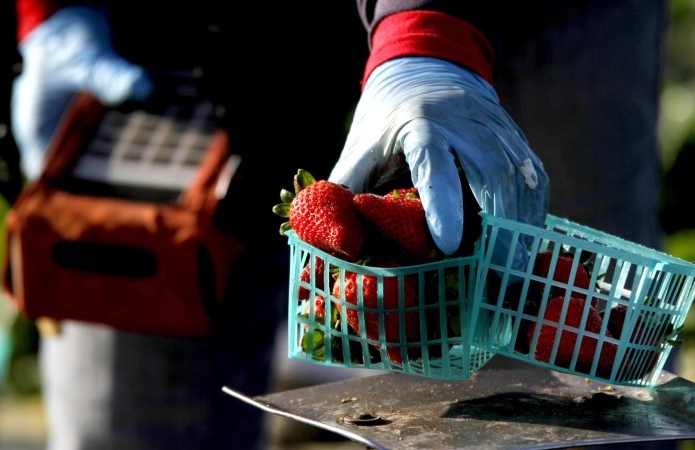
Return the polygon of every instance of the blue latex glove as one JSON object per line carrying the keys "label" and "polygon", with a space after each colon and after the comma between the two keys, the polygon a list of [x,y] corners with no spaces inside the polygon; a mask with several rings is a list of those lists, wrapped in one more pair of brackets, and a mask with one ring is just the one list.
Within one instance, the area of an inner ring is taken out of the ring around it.
{"label": "blue latex glove", "polygon": [[114,52],[110,39],[110,29],[105,15],[99,9],[87,7],[68,7],[58,11],[34,29],[20,44],[18,48],[23,60],[23,71],[14,83],[11,106],[13,133],[20,151],[23,171],[28,178],[33,179],[39,175],[43,165],[43,158],[51,137],[67,105],[76,91],[88,91],[106,105],[115,105],[128,99],[143,100],[149,96],[153,89],[152,81],[143,69],[126,61]]}
{"label": "blue latex glove", "polygon": [[[429,228],[436,244],[445,254],[450,255],[458,249],[462,239],[464,214],[461,184],[457,168],[457,160],[464,170],[473,193],[483,211],[494,215],[543,226],[546,217],[549,192],[549,181],[541,162],[530,148],[523,134],[501,106],[497,95],[492,86],[473,72],[445,61],[426,57],[404,57],[383,63],[370,75],[356,109],[352,125],[340,158],[329,177],[331,181],[342,183],[355,192],[369,191],[395,173],[404,156],[411,173],[412,183],[418,190],[423,203]],[[523,256],[515,265],[523,264]],[[503,251],[498,257],[504,259]]]}

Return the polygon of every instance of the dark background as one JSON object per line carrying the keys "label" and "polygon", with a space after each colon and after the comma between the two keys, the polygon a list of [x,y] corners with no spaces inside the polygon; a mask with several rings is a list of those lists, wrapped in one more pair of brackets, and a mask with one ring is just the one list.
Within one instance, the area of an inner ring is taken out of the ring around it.
{"label": "dark background", "polygon": [[15,197],[21,185],[21,179],[17,170],[18,156],[14,142],[9,129],[10,123],[10,104],[11,82],[15,72],[18,68],[19,57],[16,50],[15,31],[15,13],[13,0],[1,2],[0,11],[0,59],[1,63],[0,70],[0,158],[0,194],[6,199],[10,201]]}

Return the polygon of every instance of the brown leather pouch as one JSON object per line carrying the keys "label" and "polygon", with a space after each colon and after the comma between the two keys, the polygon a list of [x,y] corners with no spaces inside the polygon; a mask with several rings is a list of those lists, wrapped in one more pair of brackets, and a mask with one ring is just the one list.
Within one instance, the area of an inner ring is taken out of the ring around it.
{"label": "brown leather pouch", "polygon": [[[228,134],[220,129],[210,129],[196,137],[206,137],[200,157],[183,171],[164,168],[162,178],[185,184],[180,191],[170,188],[127,188],[115,196],[117,183],[89,180],[75,176],[80,170],[90,172],[83,156],[100,157],[95,145],[105,128],[115,129],[110,111],[88,94],[78,94],[63,120],[48,152],[45,169],[39,179],[26,185],[9,212],[6,221],[6,260],[3,286],[15,306],[30,319],[49,318],[57,320],[70,319],[107,325],[123,330],[169,336],[204,336],[210,333],[212,316],[223,300],[226,280],[243,248],[239,240],[215,227],[213,216],[220,196],[238,164],[230,155]],[[187,122],[176,124],[169,118],[134,110],[122,113],[117,117],[161,120],[153,128],[169,125],[184,131],[176,136],[163,136],[177,146],[187,136],[194,137]],[[130,142],[127,150],[141,154],[149,148],[135,149],[138,144]],[[155,169],[142,171],[146,178],[157,178]],[[136,172],[126,167],[119,169],[126,178]],[[115,132],[121,135],[133,131],[122,126]],[[149,140],[157,131],[153,129],[144,133]],[[108,157],[102,169],[114,161]]]}

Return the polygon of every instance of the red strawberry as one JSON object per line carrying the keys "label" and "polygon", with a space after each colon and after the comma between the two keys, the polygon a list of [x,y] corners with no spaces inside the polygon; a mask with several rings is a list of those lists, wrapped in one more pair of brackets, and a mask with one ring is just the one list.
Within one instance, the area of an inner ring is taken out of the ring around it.
{"label": "red strawberry", "polygon": [[[569,282],[574,257],[567,254],[560,253],[557,258],[555,269],[552,275],[552,279],[556,282],[565,283]],[[552,251],[545,251],[537,254],[532,274],[545,278],[549,277],[550,266],[552,261]],[[579,263],[577,266],[576,273],[572,285],[585,290],[589,290],[590,286],[590,276],[583,264]],[[566,290],[561,287],[553,285],[550,290],[550,298],[552,298],[565,295]],[[545,283],[536,281],[532,281],[532,285],[534,290],[540,295],[545,287]],[[586,294],[582,292],[572,291],[572,297],[586,299]],[[592,306],[596,307],[597,299],[592,298]]]}
{"label": "red strawberry", "polygon": [[[621,339],[622,331],[626,317],[627,311],[627,306],[623,304],[619,304],[611,308],[608,319],[608,329],[611,333],[616,339]],[[637,318],[637,323],[635,327],[635,331],[639,328],[639,324],[641,321],[641,316]],[[633,331],[633,338],[635,333]]]}
{"label": "red strawberry", "polygon": [[[552,324],[542,324],[534,354],[534,359],[545,362],[550,362],[561,367],[569,368],[572,360],[575,345],[578,338],[578,334],[575,330],[563,329],[554,362],[550,360],[557,333],[557,326]],[[583,336],[575,368],[576,372],[589,373],[595,356],[598,340],[590,336]],[[609,377],[617,352],[617,345],[604,340],[599,359],[596,375]],[[585,299],[570,297],[563,325],[579,328],[586,303]],[[565,297],[556,297],[548,301],[543,319],[559,324]],[[602,322],[601,316],[593,306],[588,306],[589,310],[584,330],[590,332],[598,334],[601,332]],[[532,342],[537,323],[533,323],[528,331],[529,342]],[[609,331],[605,331],[607,337],[612,337]]]}
{"label": "red strawberry", "polygon": [[294,178],[295,193],[282,189],[280,196],[283,203],[273,206],[273,212],[282,217],[288,217],[289,221],[281,225],[280,233],[284,234],[289,228],[294,229],[300,239],[332,255],[352,262],[358,259],[363,247],[362,222],[352,203],[353,193],[344,186],[325,180],[317,180],[308,172],[300,169]]}
{"label": "red strawberry", "polygon": [[[307,263],[300,274],[300,281],[310,284],[313,277],[315,289],[324,289],[324,270],[325,265],[323,259],[318,257],[314,257],[314,270],[312,273],[310,261]],[[305,300],[309,298],[311,294],[310,289],[307,288],[300,283],[298,293],[298,300]]]}
{"label": "red strawberry", "polygon": [[353,193],[341,185],[325,180],[319,180],[301,190],[290,204],[290,223],[300,239],[335,256],[342,257],[349,261],[355,261],[359,256],[362,250],[362,228],[360,220],[352,204]]}
{"label": "red strawberry", "polygon": [[[424,294],[426,304],[439,306],[426,309],[427,333],[426,338],[428,342],[443,339],[445,330],[448,338],[458,337],[462,336],[462,310],[464,306],[459,300],[461,296],[461,291],[465,290],[465,276],[462,280],[459,276],[458,268],[445,268],[443,274],[443,281],[439,270],[427,271],[423,280],[425,284]],[[429,343],[428,347],[429,357],[441,357],[442,345],[437,343]],[[442,317],[441,310],[443,306],[446,312],[445,318]],[[445,290],[440,289],[443,282]],[[446,301],[446,306],[441,305]]]}
{"label": "red strawberry", "polygon": [[407,257],[415,262],[424,262],[438,257],[438,250],[433,241],[426,222],[424,209],[415,189],[407,189],[395,190],[384,196],[368,193],[354,195],[353,202],[356,208],[366,220],[372,224],[382,235],[402,249]]}
{"label": "red strawberry", "polygon": [[[325,326],[331,325],[326,323],[325,302],[325,298],[321,295],[317,294],[314,298],[313,306],[314,310],[314,317],[311,316],[311,311],[312,303],[308,301],[299,316],[309,320],[316,324],[312,331],[310,324],[304,323],[305,334],[301,337],[301,347],[304,352],[311,355],[313,359],[321,360],[325,360]],[[331,323],[335,318],[335,311],[332,312]]]}
{"label": "red strawberry", "polygon": [[[314,315],[315,321],[322,324],[325,317],[325,298],[321,295],[317,294],[314,298]],[[311,304],[307,302],[303,312],[308,318],[310,315]],[[304,327],[308,329],[308,326]]]}
{"label": "red strawberry", "polygon": [[[629,341],[634,345],[659,347],[663,341],[671,345],[678,345],[678,343],[669,339],[673,333],[673,328],[671,325],[664,327],[654,324],[645,323],[643,315],[639,314],[635,320],[632,334]],[[642,378],[653,370],[659,360],[662,353],[653,349],[647,348],[641,348],[630,350],[630,363],[635,373],[629,374],[631,379],[637,379]],[[622,332],[627,318],[628,307],[622,303],[610,308],[607,326],[612,335],[618,339],[622,336]]]}
{"label": "red strawberry", "polygon": [[[358,303],[360,285],[359,278],[361,280],[363,307],[368,308],[378,308],[378,280],[377,276],[367,275],[360,277],[355,273],[346,271],[344,280],[337,280],[333,288],[332,295],[337,298],[344,298],[345,302],[355,305]],[[400,313],[396,311],[399,307],[399,284],[397,276],[383,276],[383,301],[382,308],[384,316],[384,339],[387,344],[398,344],[402,341],[400,335]],[[418,305],[418,281],[416,276],[405,276],[403,290],[403,308],[412,307]],[[416,342],[420,340],[419,313],[414,310],[404,313],[405,321],[405,342]],[[369,340],[379,340],[379,312],[364,312],[365,334]],[[351,307],[347,307],[346,318],[349,325],[359,334],[361,332],[359,310]],[[389,359],[396,363],[404,363],[399,346],[388,346],[387,351]],[[409,347],[408,352],[408,357],[414,359],[420,358],[421,354],[419,347]],[[341,297],[341,289],[344,282],[344,297]]]}

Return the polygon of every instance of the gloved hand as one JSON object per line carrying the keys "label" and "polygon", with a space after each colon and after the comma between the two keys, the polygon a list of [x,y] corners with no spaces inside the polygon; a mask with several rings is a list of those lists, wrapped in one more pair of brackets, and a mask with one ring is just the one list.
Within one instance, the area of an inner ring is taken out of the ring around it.
{"label": "gloved hand", "polygon": [[388,61],[374,70],[368,79],[354,115],[353,122],[340,157],[328,179],[345,185],[355,192],[370,191],[393,175],[404,157],[410,170],[413,185],[419,190],[429,228],[437,246],[447,255],[454,254],[462,241],[464,213],[462,187],[456,164],[462,166],[473,194],[483,211],[494,215],[542,226],[547,212],[549,182],[541,161],[532,151],[521,131],[500,105],[498,97],[492,86],[474,72],[443,60],[426,57],[405,57]]}
{"label": "gloved hand", "polygon": [[110,29],[105,14],[99,9],[87,7],[68,7],[59,10],[29,33],[20,43],[18,48],[23,60],[23,71],[14,82],[11,104],[13,131],[21,155],[24,174],[31,179],[38,177],[43,166],[43,158],[51,137],[71,97],[78,91],[88,91],[106,105],[115,105],[128,99],[145,100],[153,90],[152,81],[143,69],[126,61],[114,52],[110,39]]}

